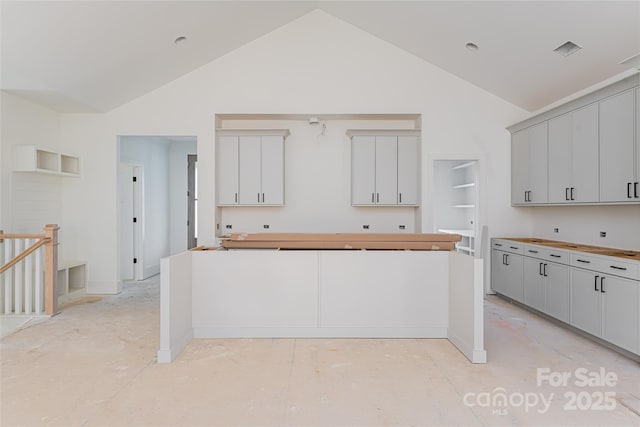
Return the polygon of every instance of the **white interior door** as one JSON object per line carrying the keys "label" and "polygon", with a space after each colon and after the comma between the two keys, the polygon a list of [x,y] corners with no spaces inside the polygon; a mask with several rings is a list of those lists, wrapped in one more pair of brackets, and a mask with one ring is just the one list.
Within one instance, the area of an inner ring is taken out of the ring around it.
{"label": "white interior door", "polygon": [[120,241],[120,246],[119,250],[120,258],[120,280],[134,280],[134,224],[133,220],[134,216],[134,189],[133,184],[134,168],[128,165],[120,164],[118,177],[119,191]]}

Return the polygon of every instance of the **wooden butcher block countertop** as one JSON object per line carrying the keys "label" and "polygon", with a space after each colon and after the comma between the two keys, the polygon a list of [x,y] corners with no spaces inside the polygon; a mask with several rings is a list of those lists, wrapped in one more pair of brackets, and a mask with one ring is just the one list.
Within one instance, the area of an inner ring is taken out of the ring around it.
{"label": "wooden butcher block countertop", "polygon": [[589,245],[583,244],[559,241],[537,238],[504,238],[507,240],[511,240],[523,243],[527,243],[550,247],[558,249],[577,251],[595,254],[616,257],[638,261],[640,261],[640,251],[627,250]]}
{"label": "wooden butcher block countertop", "polygon": [[455,243],[461,241],[461,236],[456,234],[435,233],[431,234],[425,233],[233,233],[222,237],[221,247],[232,249],[250,248],[255,249],[334,249],[361,250],[424,250],[447,251],[455,249]]}

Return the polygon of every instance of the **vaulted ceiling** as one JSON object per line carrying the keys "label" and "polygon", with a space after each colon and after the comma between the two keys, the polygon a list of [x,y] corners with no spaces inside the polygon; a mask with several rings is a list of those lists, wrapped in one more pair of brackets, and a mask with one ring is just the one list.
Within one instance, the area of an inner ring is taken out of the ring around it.
{"label": "vaulted ceiling", "polygon": [[[421,58],[528,111],[534,111],[599,82],[635,72],[640,68],[640,59],[619,63],[640,52],[640,1],[632,1],[337,1],[7,1],[1,1],[1,65],[0,88],[63,112],[104,112],[130,101],[316,9],[321,10]],[[583,48],[567,58],[552,51],[568,40]],[[188,36],[188,41],[178,46],[173,43],[177,36]],[[480,48],[472,52],[464,46],[472,42]]]}

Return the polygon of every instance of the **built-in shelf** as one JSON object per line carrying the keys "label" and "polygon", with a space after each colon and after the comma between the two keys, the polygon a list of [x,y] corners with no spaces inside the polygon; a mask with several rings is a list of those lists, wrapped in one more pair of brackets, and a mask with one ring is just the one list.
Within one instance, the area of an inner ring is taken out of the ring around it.
{"label": "built-in shelf", "polygon": [[469,204],[460,204],[458,205],[452,205],[452,207],[457,208],[475,208],[475,205]]}
{"label": "built-in shelf", "polygon": [[420,136],[420,130],[416,129],[348,129],[345,133],[351,138],[355,136]]}
{"label": "built-in shelf", "polygon": [[215,131],[217,137],[224,136],[281,136],[286,139],[290,134],[289,129],[233,129],[219,128]]}
{"label": "built-in shelf", "polygon": [[475,187],[475,183],[466,183],[464,184],[456,185],[451,188],[457,189],[459,189],[466,188]]}
{"label": "built-in shelf", "polygon": [[61,261],[58,266],[57,276],[58,298],[58,305],[63,305],[84,296],[86,292],[86,279],[87,275],[86,268],[86,262],[77,260]]}
{"label": "built-in shelf", "polygon": [[61,153],[31,145],[18,145],[13,147],[13,171],[18,172],[30,172],[78,177],[80,173],[80,161],[79,157]]}

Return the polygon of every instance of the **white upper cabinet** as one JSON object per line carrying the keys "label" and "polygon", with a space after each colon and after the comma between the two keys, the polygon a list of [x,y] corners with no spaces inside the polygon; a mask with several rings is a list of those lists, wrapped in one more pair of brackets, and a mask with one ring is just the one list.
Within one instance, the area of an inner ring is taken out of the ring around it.
{"label": "white upper cabinet", "polygon": [[[512,205],[585,204],[611,204],[640,203],[640,75],[634,75],[507,128],[511,131],[512,155]],[[544,140],[547,136],[547,152],[545,156]],[[548,173],[546,183],[543,178],[544,173]]]}
{"label": "white upper cabinet", "polygon": [[398,136],[398,148],[397,152],[398,164],[397,168],[398,174],[398,204],[403,205],[418,205],[418,152],[418,136]]}
{"label": "white upper cabinet", "polygon": [[267,205],[284,205],[284,144],[283,137],[279,136],[262,136],[261,155],[261,203]]}
{"label": "white upper cabinet", "polygon": [[512,134],[512,204],[535,204],[546,203],[548,199],[547,190],[547,165],[548,143],[548,129],[547,122],[543,122]]}
{"label": "white upper cabinet", "polygon": [[414,135],[392,135],[391,131],[381,132],[377,136],[373,130],[370,134],[358,134],[362,131],[349,131],[348,133],[352,138],[352,176],[351,180],[352,196],[352,205],[368,206],[379,205],[389,206],[400,205],[418,205],[418,137]]}
{"label": "white upper cabinet", "polygon": [[218,197],[218,205],[234,205],[239,203],[238,195],[239,164],[238,136],[222,136],[218,138],[217,146],[216,167],[218,187],[217,195]]}
{"label": "white upper cabinet", "polygon": [[549,120],[548,126],[549,144],[548,142],[549,203],[579,203],[598,202],[599,198],[598,169],[598,104],[594,103],[588,106],[553,119]]}
{"label": "white upper cabinet", "polygon": [[[284,204],[284,138],[290,133],[280,130],[256,131],[225,131],[218,131],[217,150],[217,184],[218,205],[223,206],[241,205],[245,206],[268,205],[275,206]],[[240,135],[228,135],[235,132]]]}
{"label": "white upper cabinet", "polygon": [[375,176],[376,166],[376,145],[374,136],[353,136],[352,141],[352,205],[371,205],[375,204],[376,182]]}
{"label": "white upper cabinet", "polygon": [[622,93],[600,101],[600,147],[599,154],[600,176],[600,202],[635,202],[640,201],[636,172],[636,153],[637,145],[634,133],[634,121],[636,117],[635,108],[636,103],[633,90],[629,90]]}

